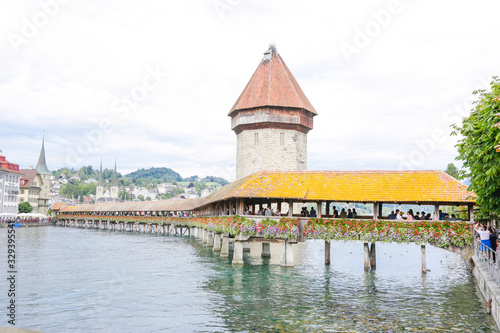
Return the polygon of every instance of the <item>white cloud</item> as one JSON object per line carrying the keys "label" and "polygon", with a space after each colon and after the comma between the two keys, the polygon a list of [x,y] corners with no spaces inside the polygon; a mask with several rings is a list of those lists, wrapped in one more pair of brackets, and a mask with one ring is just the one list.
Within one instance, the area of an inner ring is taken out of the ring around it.
{"label": "white cloud", "polygon": [[[446,112],[467,100],[471,93],[498,72],[497,14],[500,4],[493,0],[474,3],[463,1],[401,1],[402,10],[391,17],[390,22],[347,62],[340,48],[342,42],[352,43],[357,26],[362,29],[374,19],[372,13],[387,9],[389,1],[328,2],[324,1],[231,1],[232,7],[220,16],[211,1],[151,1],[139,2],[131,1],[72,1],[60,6],[57,13],[16,51],[8,39],[14,33],[22,36],[23,26],[42,10],[39,1],[8,2],[0,14],[0,146],[10,160],[27,167],[36,163],[40,147],[41,133],[45,129],[48,164],[53,169],[66,165],[68,158],[89,135],[99,129],[103,120],[110,120],[114,127],[81,156],[81,163],[97,166],[102,155],[110,160],[108,168],[117,156],[119,170],[123,172],[142,167],[161,166],[171,167],[185,176],[215,174],[229,178],[234,177],[235,141],[227,114],[253,73],[269,43],[276,43],[278,50],[319,114],[309,135],[309,169],[398,169],[400,162],[398,156],[408,156],[430,137],[433,130],[449,131],[452,117]],[[149,67],[160,67],[170,75],[122,119],[111,108],[112,103],[142,83]],[[453,146],[456,138],[449,138],[432,149],[419,169],[444,169],[456,154]]]}

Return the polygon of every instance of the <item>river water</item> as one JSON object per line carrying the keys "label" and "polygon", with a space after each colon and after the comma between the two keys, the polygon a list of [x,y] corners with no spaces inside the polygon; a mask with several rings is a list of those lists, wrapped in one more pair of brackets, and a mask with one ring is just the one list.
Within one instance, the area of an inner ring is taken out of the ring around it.
{"label": "river water", "polygon": [[[498,332],[478,291],[468,263],[455,254],[427,246],[427,268],[432,270],[423,277],[420,271],[420,247],[415,245],[377,244],[377,269],[369,272],[363,270],[363,245],[359,242],[332,242],[332,265],[324,266],[324,242],[308,241],[294,247],[296,268],[279,267],[280,246],[272,244],[272,259],[260,259],[260,244],[252,244],[251,253],[245,253],[245,266],[232,268],[231,258],[220,258],[193,238],[58,227],[17,228],[17,309],[16,326],[41,330],[45,332],[287,332],[419,332],[423,331]],[[2,309],[7,305],[6,292],[8,288],[4,278],[0,282]],[[0,229],[1,245],[7,238],[6,229]],[[0,326],[7,326],[7,320],[4,314]]]}

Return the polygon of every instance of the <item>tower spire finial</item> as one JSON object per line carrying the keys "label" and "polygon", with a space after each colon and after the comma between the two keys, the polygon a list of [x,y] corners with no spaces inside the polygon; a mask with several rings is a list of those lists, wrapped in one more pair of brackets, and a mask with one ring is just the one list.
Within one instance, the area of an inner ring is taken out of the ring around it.
{"label": "tower spire finial", "polygon": [[270,60],[272,57],[273,52],[276,53],[277,53],[276,44],[272,43],[269,46],[268,50],[264,53],[264,59],[266,60]]}

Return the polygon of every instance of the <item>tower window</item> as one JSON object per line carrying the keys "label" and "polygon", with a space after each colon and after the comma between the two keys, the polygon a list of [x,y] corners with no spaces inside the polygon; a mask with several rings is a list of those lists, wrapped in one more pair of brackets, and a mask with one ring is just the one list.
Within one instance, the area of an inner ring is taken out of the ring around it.
{"label": "tower window", "polygon": [[255,146],[256,145],[258,144],[258,133],[254,133]]}
{"label": "tower window", "polygon": [[284,143],[284,134],[282,131],[280,134],[280,145],[282,145],[283,147]]}

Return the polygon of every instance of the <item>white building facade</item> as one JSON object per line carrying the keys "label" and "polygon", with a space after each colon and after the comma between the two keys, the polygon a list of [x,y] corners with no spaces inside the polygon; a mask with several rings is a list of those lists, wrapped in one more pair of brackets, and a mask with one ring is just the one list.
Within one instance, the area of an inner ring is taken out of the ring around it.
{"label": "white building facade", "polygon": [[19,165],[7,161],[1,150],[0,151],[0,219],[10,218],[14,218],[18,213],[19,194],[21,173],[19,170]]}

